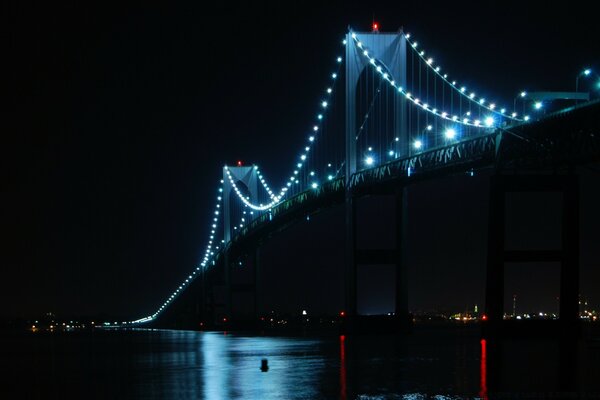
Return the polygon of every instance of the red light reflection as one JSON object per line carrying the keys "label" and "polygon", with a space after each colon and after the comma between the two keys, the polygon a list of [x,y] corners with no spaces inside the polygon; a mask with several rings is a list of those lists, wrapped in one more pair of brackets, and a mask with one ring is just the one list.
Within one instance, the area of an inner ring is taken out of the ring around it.
{"label": "red light reflection", "polygon": [[340,335],[340,400],[347,400],[346,381],[346,373],[345,350],[345,335]]}
{"label": "red light reflection", "polygon": [[485,339],[481,339],[481,351],[480,374],[480,391],[479,395],[482,399],[486,400],[488,399],[487,380],[487,344]]}

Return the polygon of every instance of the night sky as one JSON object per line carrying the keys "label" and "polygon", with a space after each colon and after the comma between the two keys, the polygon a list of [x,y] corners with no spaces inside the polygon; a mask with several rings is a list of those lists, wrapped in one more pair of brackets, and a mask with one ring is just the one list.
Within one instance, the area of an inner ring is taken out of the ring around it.
{"label": "night sky", "polygon": [[[201,5],[117,7],[46,6],[42,8],[6,7],[5,68],[3,139],[2,225],[4,233],[0,286],[1,316],[31,316],[50,311],[63,315],[106,314],[137,318],[152,313],[200,261],[209,231],[208,223],[222,166],[239,160],[260,165],[273,187],[280,187],[291,167],[290,160],[300,149],[336,58],[344,53],[340,42],[348,26],[367,31],[374,16],[383,31],[395,31],[403,25],[456,78],[509,104],[520,90],[574,90],[575,77],[585,65],[600,69],[600,27],[587,2],[540,3],[474,2],[470,4],[422,2],[418,5],[396,1],[389,4],[368,2],[354,5],[280,2],[276,5],[256,2],[210,8]],[[410,304],[412,310],[446,309],[460,311],[477,303],[481,306],[484,298],[488,181],[484,173],[471,178],[457,176],[416,186],[410,191],[409,252]],[[343,211],[338,207],[271,240],[262,251],[267,291],[262,307],[290,311],[305,307],[316,312],[335,312],[342,307]],[[600,203],[597,172],[582,169],[582,294],[600,306],[599,213],[594,206]],[[529,269],[515,265],[507,275],[507,286],[523,299],[523,307],[553,311],[558,273],[557,267],[536,265]],[[362,312],[387,312],[390,271],[384,268],[361,271]],[[514,205],[514,220],[526,215],[543,243],[552,243],[556,202],[532,197],[522,199],[536,210],[532,213]],[[371,221],[386,218],[384,205],[362,218]],[[385,239],[386,226],[368,222],[364,225]],[[518,235],[531,236],[531,230],[513,229]]]}

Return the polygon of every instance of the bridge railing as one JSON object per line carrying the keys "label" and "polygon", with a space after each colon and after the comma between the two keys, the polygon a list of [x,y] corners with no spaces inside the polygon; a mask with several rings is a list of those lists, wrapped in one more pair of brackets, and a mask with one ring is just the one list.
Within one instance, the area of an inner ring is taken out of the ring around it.
{"label": "bridge railing", "polygon": [[383,184],[391,180],[414,180],[420,176],[425,176],[440,169],[457,168],[466,164],[474,166],[493,161],[502,134],[494,133],[459,142],[404,158],[394,160],[379,166],[357,172],[350,179],[349,188],[353,191],[359,191],[363,188],[374,185]]}

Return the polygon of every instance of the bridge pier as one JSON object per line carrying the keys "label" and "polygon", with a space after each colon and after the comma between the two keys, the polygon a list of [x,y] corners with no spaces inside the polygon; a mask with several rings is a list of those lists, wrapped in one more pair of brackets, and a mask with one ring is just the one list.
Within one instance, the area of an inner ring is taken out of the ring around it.
{"label": "bridge pier", "polygon": [[[579,311],[578,307],[579,287],[579,189],[577,176],[570,174],[568,175],[496,175],[490,178],[490,201],[488,235],[488,249],[486,287],[486,320],[483,326],[483,336],[493,336],[514,333],[508,330],[520,328],[520,324],[511,324],[510,329],[507,323],[517,321],[504,321],[504,288],[505,266],[506,262],[560,262],[559,330],[561,334],[576,336],[579,332]],[[512,192],[557,192],[562,194],[562,225],[561,230],[562,238],[561,249],[557,250],[553,249],[507,250],[505,246],[506,208],[506,194]],[[547,333],[547,329],[542,329]]]}
{"label": "bridge pier", "polygon": [[[346,206],[346,228],[347,258],[345,272],[345,319],[344,330],[349,333],[358,332],[369,332],[370,328],[404,332],[408,330],[411,324],[408,309],[408,291],[405,256],[405,244],[407,225],[407,189],[403,187],[398,187],[393,194],[395,207],[395,243],[394,248],[386,249],[361,249],[358,242],[357,235],[358,226],[357,221],[357,197],[348,196]],[[360,265],[395,265],[395,273],[394,323],[390,325],[385,323],[381,327],[365,326],[372,323],[365,320],[363,325],[361,321],[361,317],[358,312],[358,296],[357,283],[358,269]]]}
{"label": "bridge pier", "polygon": [[[234,327],[253,327],[258,324],[259,316],[259,303],[258,299],[259,293],[260,269],[260,249],[258,246],[253,250],[249,251],[246,254],[235,257],[227,253],[225,257],[224,269],[225,294],[226,298],[225,305],[225,318],[227,318],[227,325]],[[252,303],[250,315],[243,316],[242,313],[234,314],[234,294],[251,293],[252,299]],[[251,275],[250,282],[239,282],[234,279],[235,272],[235,268],[247,268],[252,267],[252,274],[246,274],[246,278]],[[245,266],[241,267],[237,264],[241,263]],[[243,263],[241,259],[245,259],[247,262]]]}

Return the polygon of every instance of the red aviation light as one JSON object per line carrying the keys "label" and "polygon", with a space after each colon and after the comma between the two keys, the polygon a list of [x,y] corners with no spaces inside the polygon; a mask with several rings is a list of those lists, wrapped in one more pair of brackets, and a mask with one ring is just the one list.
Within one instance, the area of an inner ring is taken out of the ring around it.
{"label": "red aviation light", "polygon": [[372,27],[372,31],[375,32],[379,32],[379,24],[377,22],[373,22]]}

